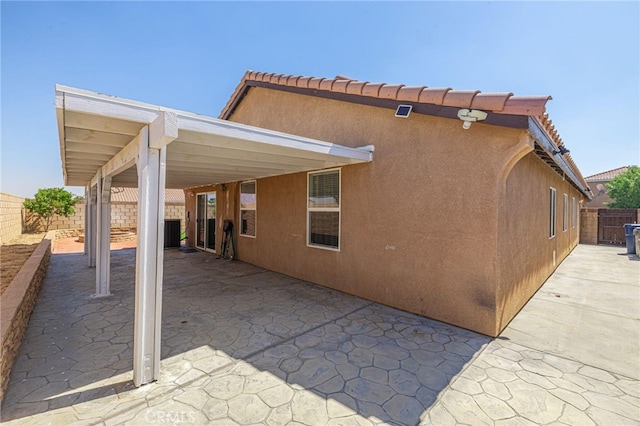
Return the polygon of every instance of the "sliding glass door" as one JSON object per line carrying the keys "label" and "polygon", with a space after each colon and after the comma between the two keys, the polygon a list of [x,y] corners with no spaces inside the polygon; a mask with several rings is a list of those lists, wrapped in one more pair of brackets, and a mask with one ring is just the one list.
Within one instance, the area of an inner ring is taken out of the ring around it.
{"label": "sliding glass door", "polygon": [[203,193],[197,194],[196,219],[196,247],[201,249],[215,252],[215,246],[216,240],[215,236],[216,226],[216,195],[215,191],[210,193]]}

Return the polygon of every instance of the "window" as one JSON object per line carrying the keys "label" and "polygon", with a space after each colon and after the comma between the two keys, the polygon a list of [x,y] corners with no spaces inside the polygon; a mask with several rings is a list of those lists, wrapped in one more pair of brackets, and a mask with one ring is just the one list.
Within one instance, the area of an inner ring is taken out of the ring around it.
{"label": "window", "polygon": [[256,207],[257,203],[256,190],[256,181],[248,181],[240,184],[240,235],[254,237],[256,236]]}
{"label": "window", "polygon": [[577,205],[576,198],[574,197],[572,197],[572,218],[571,227],[574,228],[576,227],[577,219],[577,214],[578,210],[577,209]]}
{"label": "window", "polygon": [[550,188],[550,213],[549,220],[550,218],[549,225],[549,238],[555,237],[556,233],[556,188]]}
{"label": "window", "polygon": [[340,217],[340,170],[330,170],[308,174],[307,221],[307,245],[339,250]]}
{"label": "window", "polygon": [[563,232],[567,231],[568,229],[568,222],[569,216],[568,207],[568,195],[564,193],[563,202]]}

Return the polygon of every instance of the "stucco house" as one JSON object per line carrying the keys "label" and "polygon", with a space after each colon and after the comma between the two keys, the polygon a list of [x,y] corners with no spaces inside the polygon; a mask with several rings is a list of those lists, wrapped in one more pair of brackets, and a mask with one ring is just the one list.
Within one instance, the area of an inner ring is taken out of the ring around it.
{"label": "stucco house", "polygon": [[586,177],[585,180],[594,195],[592,199],[584,204],[581,211],[580,243],[587,244],[603,244],[626,245],[625,231],[623,227],[624,223],[636,223],[639,217],[640,209],[611,209],[608,204],[615,201],[608,196],[607,184],[615,178],[628,170],[630,166],[625,166],[602,172]]}
{"label": "stucco house", "polygon": [[[215,246],[220,248],[221,220],[228,219],[237,224],[237,258],[276,271],[496,337],[578,242],[579,206],[591,193],[543,109],[550,97],[519,97],[511,95],[369,83],[340,76],[330,79],[247,72],[218,118],[350,146],[375,146],[374,162],[187,189],[186,210],[191,217],[205,217],[204,199],[217,200]],[[202,220],[187,227],[188,241],[205,250],[206,221]],[[487,117],[465,129],[460,110],[487,112]]]}
{"label": "stucco house", "polygon": [[582,208],[589,209],[593,209],[608,208],[607,204],[615,201],[609,197],[606,185],[614,179],[614,178],[627,171],[630,166],[624,166],[614,169],[588,176],[585,179],[591,190],[594,195],[592,199],[585,204]]}
{"label": "stucco house", "polygon": [[137,386],[159,378],[163,263],[164,188],[177,188],[185,190],[187,244],[219,255],[225,220],[234,223],[236,259],[489,335],[496,336],[579,242],[579,207],[592,193],[544,110],[550,96],[528,96],[363,82],[341,76],[330,79],[251,72],[245,74],[220,115],[215,118],[63,86],[56,86],[56,108],[65,185],[85,185],[87,264],[96,268],[96,296],[107,297],[110,293],[109,231],[111,187],[138,187],[138,246],[136,254],[133,380]]}

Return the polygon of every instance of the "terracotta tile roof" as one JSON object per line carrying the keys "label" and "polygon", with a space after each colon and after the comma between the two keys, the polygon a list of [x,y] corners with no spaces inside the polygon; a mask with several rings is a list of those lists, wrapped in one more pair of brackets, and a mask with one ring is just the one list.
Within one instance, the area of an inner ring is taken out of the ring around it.
{"label": "terracotta tile roof", "polygon": [[586,182],[608,181],[612,180],[619,175],[627,171],[630,166],[625,166],[593,175],[592,175],[585,178]]}
{"label": "terracotta tile roof", "polygon": [[[529,116],[536,120],[546,132],[557,148],[564,144],[557,131],[545,111],[546,103],[553,98],[549,96],[514,96],[512,92],[492,93],[484,93],[479,91],[457,90],[449,88],[433,88],[425,86],[408,86],[401,84],[374,83],[357,80],[341,75],[331,79],[250,71],[246,72],[219,116],[222,119],[228,119],[245,90],[252,82],[272,84],[302,89],[310,89],[415,103],[460,108],[478,109],[498,114],[524,116]],[[569,153],[562,156],[565,161],[578,178],[583,189],[588,189],[586,182]]]}
{"label": "terracotta tile roof", "polygon": [[514,96],[511,92],[499,93],[484,93],[477,91],[456,90],[449,88],[432,88],[424,86],[407,86],[400,84],[375,83],[357,80],[340,75],[330,79],[301,76],[295,76],[251,71],[247,71],[238,86],[220,114],[220,118],[227,119],[237,98],[242,92],[247,82],[253,81],[306,89],[311,89],[401,101],[465,108],[474,108],[501,114],[536,116],[542,115],[545,111],[546,102],[550,100],[552,96]]}
{"label": "terracotta tile roof", "polygon": [[[138,199],[138,188],[134,188],[112,187],[111,199],[112,203],[137,203]],[[184,191],[181,189],[165,189],[165,204],[184,204],[185,200]]]}

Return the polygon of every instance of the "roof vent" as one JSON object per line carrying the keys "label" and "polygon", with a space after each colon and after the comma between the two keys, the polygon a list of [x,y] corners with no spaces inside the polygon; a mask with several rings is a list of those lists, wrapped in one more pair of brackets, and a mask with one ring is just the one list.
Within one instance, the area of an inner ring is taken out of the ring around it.
{"label": "roof vent", "polygon": [[407,118],[410,114],[412,110],[412,105],[398,105],[397,109],[396,110],[395,117]]}

